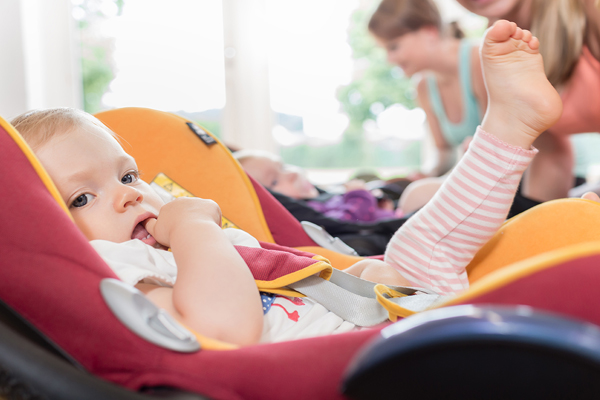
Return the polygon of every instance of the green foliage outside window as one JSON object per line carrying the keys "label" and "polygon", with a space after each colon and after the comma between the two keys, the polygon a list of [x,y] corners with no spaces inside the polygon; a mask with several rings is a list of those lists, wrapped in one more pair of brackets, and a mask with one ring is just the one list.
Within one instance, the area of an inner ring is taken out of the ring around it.
{"label": "green foliage outside window", "polygon": [[[411,109],[415,107],[415,91],[414,86],[409,78],[404,77],[403,72],[397,67],[390,65],[386,59],[386,52],[376,44],[374,39],[367,29],[367,25],[373,10],[372,6],[367,8],[362,7],[353,13],[348,41],[353,51],[353,56],[359,69],[356,78],[348,85],[339,89],[338,97],[343,109],[350,118],[350,125],[345,134],[352,136],[362,136],[364,122],[370,119],[375,119],[376,115],[372,106],[378,102],[380,110],[394,104],[402,104]],[[371,2],[377,6],[378,2]]]}
{"label": "green foliage outside window", "polygon": [[82,49],[83,55],[81,61],[84,98],[84,110],[90,113],[95,113],[101,110],[101,100],[114,76],[112,69],[109,64],[106,49],[100,46],[91,46]]}
{"label": "green foliage outside window", "polygon": [[286,162],[308,168],[342,168],[401,167],[408,169],[416,169],[420,164],[420,142],[402,143],[392,139],[379,142],[366,141],[364,123],[370,120],[375,120],[377,113],[394,104],[401,104],[410,109],[415,108],[415,88],[411,80],[403,75],[400,69],[389,64],[386,59],[386,52],[377,45],[367,28],[368,20],[380,0],[362,2],[360,6],[353,14],[348,33],[348,40],[353,52],[356,70],[355,76],[351,83],[339,89],[337,96],[343,110],[348,116],[350,121],[340,144],[317,147],[305,145],[281,149],[281,155]]}
{"label": "green foliage outside window", "polygon": [[[338,93],[341,109],[348,115],[350,123],[340,143],[326,146],[313,146],[306,144],[281,149],[281,154],[286,162],[309,168],[348,168],[402,166],[409,168],[417,168],[420,162],[420,143],[415,142],[401,145],[396,141],[390,140],[374,143],[366,140],[363,126],[365,122],[376,118],[376,113],[393,104],[400,103],[411,109],[415,106],[414,88],[410,79],[404,77],[401,70],[387,63],[385,51],[378,47],[366,28],[370,16],[379,0],[365,0],[353,14],[348,34],[348,38],[356,64],[356,75],[351,83],[339,89]],[[99,11],[101,2],[113,2],[118,8],[118,16],[122,11],[125,0],[84,0],[78,6],[84,11],[79,22],[81,38],[81,46],[84,101],[84,108],[87,112],[94,113],[103,110],[102,97],[115,77],[112,56],[114,38],[102,38],[94,35],[94,26],[106,17]],[[216,121],[192,118],[218,136],[220,132],[220,123]]]}
{"label": "green foliage outside window", "polygon": [[79,29],[81,40],[81,62],[83,86],[84,110],[90,113],[95,113],[102,110],[102,97],[107,90],[110,83],[114,78],[112,58],[112,47],[115,39],[97,37],[94,30],[96,24],[106,18],[102,11],[102,2],[111,2],[115,4],[117,8],[117,15],[121,15],[124,4],[124,0],[84,0],[76,7],[80,10]]}

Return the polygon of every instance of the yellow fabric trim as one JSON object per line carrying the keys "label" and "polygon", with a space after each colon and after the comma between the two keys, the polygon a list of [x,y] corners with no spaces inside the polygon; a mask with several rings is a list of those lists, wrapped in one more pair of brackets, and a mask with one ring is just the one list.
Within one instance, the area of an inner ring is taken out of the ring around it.
{"label": "yellow fabric trim", "polygon": [[206,349],[207,350],[234,350],[240,348],[237,345],[221,341],[207,337],[198,333],[192,329],[178,321],[181,325],[196,337],[201,346],[200,350]]}
{"label": "yellow fabric trim", "polygon": [[600,241],[580,243],[531,257],[490,273],[476,282],[464,293],[433,308],[444,307],[467,302],[477,297],[493,291],[512,282],[533,274],[542,270],[551,268],[557,265],[573,259],[593,255],[600,254]]}
{"label": "yellow fabric trim", "polygon": [[363,260],[363,257],[347,255],[317,246],[302,246],[298,247],[294,247],[298,250],[319,255],[326,258],[334,268],[341,270],[345,269],[349,267],[359,261]]}
{"label": "yellow fabric trim", "polygon": [[[192,198],[197,196],[195,196],[165,174],[161,172],[157,174],[151,182],[157,185],[162,188],[168,193],[177,198],[182,197],[188,197]],[[227,228],[231,228],[240,229],[238,226],[224,216],[221,216],[221,226],[223,229]]]}
{"label": "yellow fabric trim", "polygon": [[[333,268],[327,268],[322,271],[319,276],[320,277],[325,280],[330,280],[331,277],[333,273]],[[311,258],[319,262],[323,262],[331,266],[331,265],[330,261],[326,258],[322,256],[319,255],[315,255]]]}
{"label": "yellow fabric trim", "polygon": [[58,204],[65,212],[72,221],[72,217],[58,190],[50,177],[39,161],[30,147],[12,125],[0,116],[0,124],[7,132],[27,158],[36,172],[52,196]]}
{"label": "yellow fabric trim", "polygon": [[306,297],[305,295],[292,289],[282,288],[278,289],[268,289],[268,293],[276,294],[291,297]]}
{"label": "yellow fabric trim", "polygon": [[388,300],[385,296],[386,295],[392,298],[405,297],[406,295],[390,288],[382,284],[378,284],[373,288],[376,294],[377,300],[388,312],[389,317],[390,321],[394,322],[400,317],[407,317],[414,314],[416,313],[401,306]]}
{"label": "yellow fabric trim", "polygon": [[319,261],[323,261],[329,263],[327,264],[331,264],[329,260],[323,256],[319,255],[313,255],[312,259]]}
{"label": "yellow fabric trim", "polygon": [[[234,164],[247,188],[253,201],[256,211],[259,215],[259,219],[261,226],[267,237],[271,243],[275,243],[274,239],[268,226],[259,200],[255,190],[250,180],[238,161],[233,157],[230,151],[227,151],[227,155]],[[201,127],[204,131],[210,135],[222,148],[227,149],[227,147],[213,134],[203,127]],[[172,114],[176,117],[186,122],[192,122],[197,125],[196,123],[180,116],[175,114]]]}
{"label": "yellow fabric trim", "polygon": [[332,273],[331,271],[332,267],[329,264],[321,261],[304,268],[304,269],[291,273],[271,281],[255,280],[256,283],[259,290],[269,291],[275,289],[281,289],[288,285],[299,281],[307,277],[318,273],[322,273],[324,270],[329,269],[329,277]]}

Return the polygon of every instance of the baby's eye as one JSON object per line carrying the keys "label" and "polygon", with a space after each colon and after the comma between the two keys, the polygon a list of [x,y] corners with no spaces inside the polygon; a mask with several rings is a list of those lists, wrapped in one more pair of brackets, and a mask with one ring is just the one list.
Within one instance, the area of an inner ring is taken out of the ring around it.
{"label": "baby's eye", "polygon": [[85,193],[87,194],[82,194],[77,197],[71,204],[70,207],[79,208],[84,206],[88,204],[94,197],[94,195]]}
{"label": "baby's eye", "polygon": [[127,172],[121,179],[121,183],[126,184],[130,184],[136,182],[139,178],[139,173],[136,171],[129,171],[131,172]]}

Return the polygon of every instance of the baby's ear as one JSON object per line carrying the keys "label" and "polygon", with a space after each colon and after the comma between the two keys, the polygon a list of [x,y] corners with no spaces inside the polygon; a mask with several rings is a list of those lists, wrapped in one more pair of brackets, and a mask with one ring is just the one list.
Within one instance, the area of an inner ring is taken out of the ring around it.
{"label": "baby's ear", "polygon": [[583,194],[581,198],[584,199],[600,202],[600,197],[594,192],[585,192],[587,193]]}

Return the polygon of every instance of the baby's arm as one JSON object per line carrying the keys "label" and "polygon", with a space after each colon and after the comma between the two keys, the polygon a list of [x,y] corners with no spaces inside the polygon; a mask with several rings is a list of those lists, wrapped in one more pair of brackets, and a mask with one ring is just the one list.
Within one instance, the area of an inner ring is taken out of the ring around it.
{"label": "baby's arm", "polygon": [[387,263],[377,259],[366,258],[352,265],[343,271],[349,274],[371,282],[380,283],[393,286],[411,286],[410,281],[403,277],[400,272]]}
{"label": "baby's arm", "polygon": [[173,289],[147,284],[137,284],[138,288],[147,294],[152,301],[169,312],[182,323],[201,334],[216,339],[241,345],[257,343],[262,333],[263,316],[259,293],[252,275],[244,261],[225,235],[219,225],[221,218],[220,209],[213,201],[194,198],[180,198],[162,207],[157,220],[150,220],[145,228],[160,243],[171,248],[178,268],[178,276]]}

